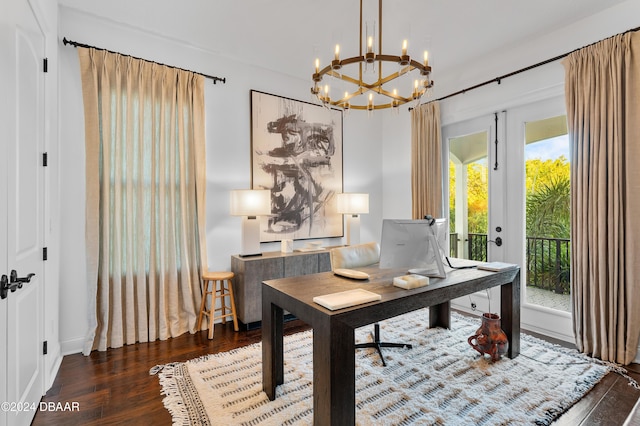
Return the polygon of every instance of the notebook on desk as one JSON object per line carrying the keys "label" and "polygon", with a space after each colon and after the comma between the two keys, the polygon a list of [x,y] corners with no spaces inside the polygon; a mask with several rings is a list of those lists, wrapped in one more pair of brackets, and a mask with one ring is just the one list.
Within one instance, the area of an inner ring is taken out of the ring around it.
{"label": "notebook on desk", "polygon": [[374,301],[381,300],[381,295],[362,289],[354,289],[341,292],[333,293],[314,297],[313,301],[330,310],[336,310],[357,305]]}
{"label": "notebook on desk", "polygon": [[490,271],[494,272],[498,272],[516,268],[519,266],[516,264],[507,263],[503,262],[495,261],[493,262],[484,263],[477,265],[477,269]]}

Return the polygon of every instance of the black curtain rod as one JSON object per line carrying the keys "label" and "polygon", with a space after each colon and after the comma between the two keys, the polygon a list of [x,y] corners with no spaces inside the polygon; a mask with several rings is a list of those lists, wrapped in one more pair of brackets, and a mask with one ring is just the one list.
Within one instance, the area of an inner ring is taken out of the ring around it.
{"label": "black curtain rod", "polygon": [[93,48],[97,50],[105,51],[116,54],[129,57],[136,59],[154,63],[171,68],[194,73],[213,80],[214,85],[219,81],[226,84],[226,78],[222,78],[201,73],[173,66],[160,63],[155,61],[151,61],[141,58],[130,55],[112,51],[107,49],[97,47],[69,40],[64,36],[63,41],[63,45],[71,45],[74,47]]}
{"label": "black curtain rod", "polygon": [[[495,78],[455,92],[428,102],[441,101],[457,95],[466,93],[467,92],[495,82],[500,84],[501,80],[521,73],[547,64],[563,58],[577,51],[595,44],[615,36],[615,35],[601,40],[563,54],[557,56],[523,68]],[[640,26],[618,34],[620,35],[640,30]],[[409,108],[410,112],[413,108]]]}

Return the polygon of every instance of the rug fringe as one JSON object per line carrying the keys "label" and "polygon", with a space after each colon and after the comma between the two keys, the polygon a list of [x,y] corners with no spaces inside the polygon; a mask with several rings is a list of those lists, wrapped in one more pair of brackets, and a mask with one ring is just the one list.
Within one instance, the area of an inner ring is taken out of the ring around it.
{"label": "rug fringe", "polygon": [[149,372],[149,375],[156,375],[162,371],[163,370],[165,365],[157,365],[153,367],[152,367]]}
{"label": "rug fringe", "polygon": [[595,362],[604,366],[607,367],[608,370],[618,374],[628,380],[628,385],[633,387],[636,389],[640,390],[640,384],[634,379],[628,375],[628,371],[619,364],[594,358]]}
{"label": "rug fringe", "polygon": [[150,370],[154,370],[157,367],[161,367],[156,373],[160,371],[164,372],[159,377],[159,382],[161,386],[161,395],[164,395],[163,404],[172,416],[172,424],[178,426],[183,426],[190,425],[190,418],[188,410],[176,380],[176,376],[179,376],[178,366],[181,363],[175,362],[174,363],[166,364],[162,366],[156,366]]}
{"label": "rug fringe", "polygon": [[180,364],[180,362],[174,362],[165,364],[157,365],[156,365],[150,369],[149,374],[150,375],[156,375],[162,371],[163,371],[165,367],[173,367]]}

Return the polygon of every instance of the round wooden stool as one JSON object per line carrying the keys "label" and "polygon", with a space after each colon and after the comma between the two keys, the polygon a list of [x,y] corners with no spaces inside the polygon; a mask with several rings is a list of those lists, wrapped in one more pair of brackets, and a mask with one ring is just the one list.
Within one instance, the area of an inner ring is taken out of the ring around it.
{"label": "round wooden stool", "polygon": [[[234,276],[234,272],[204,272],[202,275],[202,299],[197,326],[197,330],[201,329],[203,316],[207,316],[209,320],[208,331],[208,338],[212,340],[214,333],[214,320],[221,319],[222,323],[226,323],[227,317],[232,317],[235,331],[239,330],[236,313],[235,302],[233,293],[232,280]],[[207,310],[207,299],[210,295],[210,301],[209,310]],[[220,301],[220,307],[216,309],[216,302],[218,298]],[[229,305],[226,304],[225,297],[229,297]],[[221,315],[215,316],[217,311],[220,311]]]}

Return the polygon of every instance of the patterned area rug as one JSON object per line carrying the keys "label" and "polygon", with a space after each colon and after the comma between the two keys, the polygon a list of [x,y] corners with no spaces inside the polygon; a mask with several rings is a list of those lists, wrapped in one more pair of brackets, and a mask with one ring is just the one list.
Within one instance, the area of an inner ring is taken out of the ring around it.
{"label": "patterned area rug", "polygon": [[[467,342],[467,338],[475,333],[481,320],[453,314],[452,329],[427,329],[429,310],[425,309],[381,322],[381,337],[386,341],[398,341],[413,344],[413,349],[383,349],[388,366],[383,368],[374,349],[356,350],[356,424],[361,425],[500,425],[525,424],[548,425],[588,392],[608,372],[607,368],[574,350],[569,350],[523,334],[521,338],[521,355],[513,360],[506,358],[494,363],[478,354]],[[261,344],[255,344],[228,352],[211,355],[185,362],[153,367],[150,373],[159,375],[165,405],[177,425],[303,425],[313,423],[312,372],[312,334],[308,331],[285,337],[285,383],[277,388],[277,399],[270,402],[262,390]],[[356,342],[369,341],[373,325],[356,330]]]}

